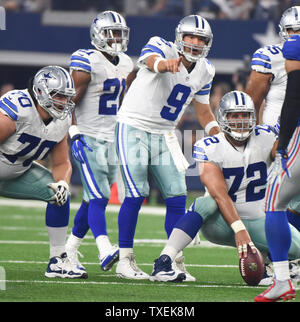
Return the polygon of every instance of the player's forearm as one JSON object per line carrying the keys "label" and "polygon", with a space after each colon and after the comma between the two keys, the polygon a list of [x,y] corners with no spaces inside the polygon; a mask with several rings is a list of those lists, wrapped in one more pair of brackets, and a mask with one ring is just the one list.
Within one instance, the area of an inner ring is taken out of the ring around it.
{"label": "player's forearm", "polygon": [[201,125],[205,130],[206,134],[211,136],[214,135],[218,134],[220,131],[219,125],[218,124],[213,113],[212,112],[209,105],[207,104],[201,104],[201,108],[196,107],[195,109],[198,120]]}
{"label": "player's forearm", "polygon": [[55,182],[62,180],[66,181],[69,185],[72,173],[72,166],[70,160],[68,160],[63,163],[59,164],[53,166],[52,170],[52,174]]}
{"label": "player's forearm", "polygon": [[232,223],[237,221],[241,219],[240,218],[233,202],[229,195],[224,193],[219,193],[214,196],[214,198],[224,219],[230,227]]}

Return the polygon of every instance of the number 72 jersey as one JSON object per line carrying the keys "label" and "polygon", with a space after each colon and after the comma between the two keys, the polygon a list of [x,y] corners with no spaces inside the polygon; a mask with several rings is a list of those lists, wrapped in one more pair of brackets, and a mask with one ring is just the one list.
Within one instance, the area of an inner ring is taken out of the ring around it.
{"label": "number 72 jersey", "polygon": [[253,219],[265,216],[264,209],[264,203],[268,170],[271,163],[270,154],[274,143],[276,139],[275,135],[271,130],[269,126],[256,126],[250,136],[245,148],[237,149],[230,144],[222,133],[212,137],[206,137],[200,140],[195,143],[193,156],[196,161],[205,162],[211,162],[215,164],[222,170],[228,189],[228,193],[233,201],[239,214],[242,219]]}
{"label": "number 72 jersey", "polygon": [[6,115],[14,121],[16,126],[16,131],[10,136],[4,142],[0,143],[0,180],[8,180],[19,176],[29,168],[34,160],[45,159],[58,142],[62,141],[66,135],[71,124],[71,115],[69,115],[63,120],[52,120],[47,126],[42,120],[30,95],[27,89],[23,90],[14,90],[7,93],[0,98],[0,112]]}

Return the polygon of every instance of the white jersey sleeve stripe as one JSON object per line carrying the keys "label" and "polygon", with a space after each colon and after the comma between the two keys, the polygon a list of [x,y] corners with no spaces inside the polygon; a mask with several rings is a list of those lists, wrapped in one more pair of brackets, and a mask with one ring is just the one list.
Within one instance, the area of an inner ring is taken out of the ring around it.
{"label": "white jersey sleeve stripe", "polygon": [[6,104],[5,105],[3,101],[0,101],[0,109],[1,109],[8,114],[9,117],[15,121],[19,120],[18,119],[18,115],[11,109]]}
{"label": "white jersey sleeve stripe", "polygon": [[157,47],[149,44],[145,45],[147,46],[144,46],[141,52],[140,58],[141,57],[146,53],[152,52],[153,53],[157,53],[163,57],[164,59],[165,57],[165,55],[163,51]]}

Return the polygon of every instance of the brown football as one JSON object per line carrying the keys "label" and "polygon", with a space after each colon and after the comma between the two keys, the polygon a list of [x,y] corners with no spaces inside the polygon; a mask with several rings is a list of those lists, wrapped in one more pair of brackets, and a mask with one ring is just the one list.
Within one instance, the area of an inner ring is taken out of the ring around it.
{"label": "brown football", "polygon": [[244,280],[247,284],[251,286],[255,286],[258,285],[262,278],[264,274],[264,261],[262,256],[258,248],[256,253],[253,253],[251,247],[250,248],[249,244],[247,249],[248,253],[247,258],[243,257],[239,259],[239,267],[241,275]]}

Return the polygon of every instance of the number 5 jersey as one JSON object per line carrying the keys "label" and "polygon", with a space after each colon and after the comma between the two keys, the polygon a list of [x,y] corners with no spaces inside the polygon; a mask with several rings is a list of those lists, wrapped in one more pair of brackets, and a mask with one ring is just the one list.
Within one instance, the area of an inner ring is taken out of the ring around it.
{"label": "number 5 jersey", "polygon": [[144,131],[152,133],[161,134],[166,131],[170,131],[174,130],[184,111],[194,98],[199,102],[205,104],[209,104],[209,96],[212,82],[215,72],[214,66],[205,58],[201,58],[197,61],[193,70],[189,73],[181,63],[180,67],[180,71],[174,74],[170,72],[160,73],[156,73],[149,70],[145,63],[146,59],[151,55],[155,54],[165,59],[174,59],[179,58],[178,51],[174,43],[166,41],[159,37],[152,37],[144,47],[141,52],[138,62],[140,69],[135,80],[134,80],[125,97],[118,115],[118,121],[127,124]]}
{"label": "number 5 jersey", "polygon": [[7,93],[0,98],[0,112],[6,115],[14,121],[16,126],[16,131],[10,137],[0,144],[0,180],[5,180],[17,177],[26,171],[34,160],[41,160],[47,157],[49,153],[58,142],[62,141],[66,134],[71,123],[71,115],[68,115],[64,120],[54,119],[47,125],[43,122],[27,89],[22,90],[14,90]]}

